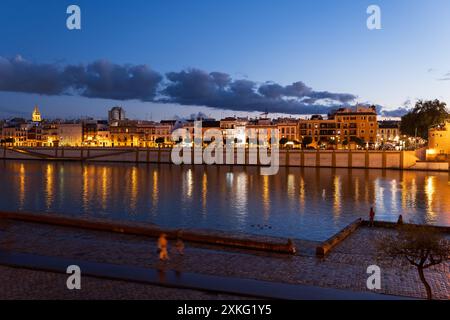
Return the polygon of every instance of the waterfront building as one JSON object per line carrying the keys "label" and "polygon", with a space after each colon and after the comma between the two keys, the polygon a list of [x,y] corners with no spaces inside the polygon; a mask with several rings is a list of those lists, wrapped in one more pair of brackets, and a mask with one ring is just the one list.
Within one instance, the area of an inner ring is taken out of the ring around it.
{"label": "waterfront building", "polygon": [[83,141],[83,127],[81,123],[63,123],[57,124],[57,128],[58,146],[81,146]]}
{"label": "waterfront building", "polygon": [[204,134],[206,130],[211,129],[216,129],[221,130],[221,121],[218,121],[214,119],[206,118],[208,119],[202,119],[194,120],[192,119],[188,120],[182,124],[182,128],[186,129],[188,132],[190,141],[192,142],[194,141],[195,123],[197,121],[201,121],[202,129],[202,140]]}
{"label": "waterfront building", "polygon": [[90,119],[92,120],[87,120],[83,121],[83,136],[82,140],[83,145],[88,146],[94,146],[106,147],[111,146],[111,142],[109,136],[110,135],[108,121],[104,120],[96,120]]}
{"label": "waterfront building", "polygon": [[110,133],[109,129],[104,129],[97,131],[96,140],[97,143],[96,146],[103,147],[111,147],[112,145],[111,139],[110,137]]}
{"label": "waterfront building", "polygon": [[115,126],[110,126],[111,138],[111,145],[114,147],[135,147],[139,145],[139,140],[137,132],[137,121],[123,120],[117,122]]}
{"label": "waterfront building", "polygon": [[450,119],[448,119],[443,123],[441,124],[429,129],[428,135],[428,139],[427,160],[448,160],[450,157]]}
{"label": "waterfront building", "polygon": [[173,128],[171,124],[165,124],[148,121],[125,120],[117,122],[117,126],[111,126],[110,128],[111,146],[124,147],[156,147],[162,144],[171,144],[171,133]]}
{"label": "waterfront building", "polygon": [[28,128],[27,133],[26,141],[25,145],[29,147],[42,147],[43,145],[43,130],[42,126],[33,124]]}
{"label": "waterfront building", "polygon": [[144,147],[156,147],[162,145],[167,145],[172,144],[171,138],[171,134],[173,127],[172,123],[167,122],[161,123],[151,122],[147,124],[138,125],[138,131],[140,139],[139,146]]}
{"label": "waterfront building", "polygon": [[228,117],[220,120],[220,127],[222,130],[231,129],[235,129],[238,127],[245,127],[249,121],[250,120],[246,117],[241,117],[243,118],[237,117]]}
{"label": "waterfront building", "polygon": [[355,109],[347,108],[341,108],[333,112],[325,119],[320,115],[315,115],[308,119],[299,119],[299,139],[303,141],[303,138],[308,136],[312,138],[312,142],[311,146],[316,147],[324,147],[332,145],[334,148],[346,145],[354,145],[354,141],[359,140],[367,145],[371,145],[376,143],[377,133],[378,128],[377,115],[375,107],[363,107],[359,106]]}
{"label": "waterfront building", "polygon": [[356,137],[369,144],[374,144],[376,141],[378,127],[377,114],[375,106],[369,107],[365,107],[357,106],[355,110],[348,108],[341,108],[331,115],[331,119],[335,119],[336,123],[339,125],[337,129],[340,134],[340,139],[350,141]]}
{"label": "waterfront building", "polygon": [[37,105],[34,108],[32,115],[32,122],[36,123],[40,123],[42,121],[40,112]]}
{"label": "waterfront building", "polygon": [[[272,122],[272,120],[266,117],[262,117],[264,118],[255,119],[251,119],[247,125],[245,129],[256,130],[258,133],[264,130],[267,132],[267,136],[266,141],[262,143],[263,146],[267,146],[270,145],[271,136],[273,130],[277,130],[278,128],[276,124]],[[280,141],[276,141],[277,145]],[[250,130],[247,130],[247,135],[249,131]]]}
{"label": "waterfront building", "polygon": [[57,123],[46,123],[41,126],[42,133],[41,138],[41,146],[48,147],[55,147],[59,146],[59,141]]}
{"label": "waterfront building", "polygon": [[108,122],[110,126],[117,126],[120,121],[122,121],[126,120],[125,114],[125,110],[121,107],[118,106],[114,107],[108,112]]}
{"label": "waterfront building", "polygon": [[279,136],[280,140],[285,139],[289,145],[300,144],[299,133],[299,124],[298,120],[290,118],[280,118],[275,121],[275,122],[279,131]]}
{"label": "waterfront building", "polygon": [[378,122],[377,140],[379,144],[387,143],[392,142],[392,143],[396,143],[399,141],[400,137],[400,123],[399,121],[395,121],[385,120],[386,121],[382,121]]}
{"label": "waterfront building", "polygon": [[[220,120],[220,128],[222,132],[225,143],[229,139],[233,140],[236,146],[246,144],[246,126],[249,121],[248,117],[237,117],[233,116],[235,117],[230,117],[224,118]],[[228,136],[229,131],[227,130],[232,130],[232,136]]]}
{"label": "waterfront building", "polygon": [[17,146],[25,146],[27,141],[27,135],[28,125],[24,123],[23,124],[11,125],[4,124],[4,125],[1,130],[1,140],[6,144]]}
{"label": "waterfront building", "polygon": [[[334,145],[342,142],[345,138],[341,140],[341,124],[337,123],[335,119],[325,119],[320,115],[314,115],[309,119],[303,120],[299,120],[299,140],[303,141],[304,137],[311,137],[312,139],[311,147],[319,147],[323,145],[330,144]],[[350,132],[350,129],[344,131],[342,129],[342,134],[348,134],[352,133],[356,135],[356,133]]]}

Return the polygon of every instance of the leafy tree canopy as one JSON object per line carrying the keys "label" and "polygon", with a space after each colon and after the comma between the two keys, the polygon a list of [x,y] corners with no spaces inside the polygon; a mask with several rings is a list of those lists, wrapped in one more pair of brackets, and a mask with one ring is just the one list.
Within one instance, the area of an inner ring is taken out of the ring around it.
{"label": "leafy tree canopy", "polygon": [[421,137],[424,139],[428,139],[428,129],[433,126],[443,123],[445,119],[449,117],[449,113],[447,111],[445,102],[442,102],[436,99],[432,101],[431,100],[427,101],[419,100],[416,104],[413,110],[408,113],[402,117],[400,129],[402,133],[407,135],[414,136],[416,135],[416,129],[417,131],[417,136]]}
{"label": "leafy tree canopy", "polygon": [[401,259],[397,262],[406,263],[416,267],[420,278],[426,290],[428,299],[432,299],[432,290],[425,276],[424,270],[439,264],[448,262],[450,258],[450,242],[446,237],[430,227],[415,225],[401,225],[396,236],[388,236],[380,238],[377,245],[381,257],[396,260]]}
{"label": "leafy tree canopy", "polygon": [[155,143],[160,144],[164,143],[165,141],[166,140],[162,137],[158,137],[155,141]]}
{"label": "leafy tree canopy", "polygon": [[305,147],[312,143],[313,140],[312,137],[308,136],[305,136],[302,141],[303,146]]}

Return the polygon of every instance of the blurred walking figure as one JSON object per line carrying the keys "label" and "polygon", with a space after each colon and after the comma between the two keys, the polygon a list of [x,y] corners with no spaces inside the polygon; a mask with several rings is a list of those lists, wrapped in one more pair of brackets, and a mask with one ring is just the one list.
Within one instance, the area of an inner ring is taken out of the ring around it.
{"label": "blurred walking figure", "polygon": [[177,240],[175,245],[177,250],[180,255],[184,255],[184,250],[185,246],[183,241],[182,238],[182,233],[181,231],[177,233]]}
{"label": "blurred walking figure", "polygon": [[158,246],[159,256],[160,260],[164,261],[169,259],[168,252],[168,245],[167,236],[164,232],[163,234],[161,234],[158,240]]}
{"label": "blurred walking figure", "polygon": [[402,215],[400,215],[397,222],[398,225],[403,225],[403,219]]}
{"label": "blurred walking figure", "polygon": [[369,218],[370,218],[369,222],[369,226],[373,227],[374,226],[374,222],[375,212],[372,206],[369,213]]}

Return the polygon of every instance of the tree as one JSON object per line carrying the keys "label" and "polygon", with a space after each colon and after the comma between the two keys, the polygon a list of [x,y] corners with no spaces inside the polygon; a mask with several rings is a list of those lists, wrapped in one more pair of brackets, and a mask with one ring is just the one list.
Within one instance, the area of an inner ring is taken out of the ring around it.
{"label": "tree", "polygon": [[162,144],[166,141],[165,140],[163,137],[159,137],[155,139],[155,143],[158,144]]}
{"label": "tree", "polygon": [[337,143],[336,139],[331,139],[330,137],[327,141],[327,144],[332,145],[336,145]]}
{"label": "tree", "polygon": [[449,116],[449,114],[446,109],[446,103],[438,101],[437,99],[433,101],[427,101],[419,100],[416,104],[413,110],[412,110],[401,118],[401,122],[400,129],[402,133],[411,136],[415,136],[416,134],[424,139],[428,139],[428,129],[433,126],[443,123],[445,119]]}
{"label": "tree", "polygon": [[13,144],[14,142],[14,138],[5,138],[7,139],[3,139],[2,142],[4,144]]}
{"label": "tree", "polygon": [[366,146],[366,142],[362,139],[358,137],[354,136],[352,136],[351,139],[351,141],[355,142],[357,145],[363,148]]}
{"label": "tree", "polygon": [[392,259],[400,259],[400,262],[407,263],[416,267],[420,278],[426,290],[428,299],[432,300],[432,291],[430,286],[425,277],[424,270],[431,267],[439,264],[443,262],[449,261],[450,255],[450,242],[442,235],[435,230],[428,226],[408,225],[401,225],[399,228],[396,236],[390,236],[384,237],[379,241],[377,246],[380,253],[385,256]]}
{"label": "tree", "polygon": [[305,148],[310,144],[311,144],[313,140],[312,137],[308,136],[307,136],[303,138],[302,143],[304,148]]}

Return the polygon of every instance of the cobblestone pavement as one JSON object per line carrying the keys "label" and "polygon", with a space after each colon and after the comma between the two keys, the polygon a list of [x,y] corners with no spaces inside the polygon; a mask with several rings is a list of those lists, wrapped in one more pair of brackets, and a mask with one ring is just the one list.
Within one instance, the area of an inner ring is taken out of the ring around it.
{"label": "cobblestone pavement", "polygon": [[199,291],[161,287],[143,284],[139,284],[121,281],[116,281],[86,277],[82,277],[82,286],[81,290],[67,290],[66,285],[67,278],[65,275],[46,272],[12,268],[0,266],[0,300],[67,300],[71,299],[82,300],[103,300],[107,299],[118,300],[189,300],[227,300],[244,299],[241,297],[227,295],[207,293]]}
{"label": "cobblestone pavement", "polygon": [[[388,229],[378,229],[360,228],[330,253],[324,260],[308,255],[290,256],[286,255],[197,245],[187,243],[184,257],[170,251],[171,260],[163,263],[158,260],[155,240],[144,237],[116,234],[20,222],[0,221],[0,249],[13,251],[99,262],[178,270],[187,272],[247,278],[270,281],[338,288],[359,291],[366,291],[367,267],[374,264],[379,265],[382,270],[382,288],[379,293],[399,295],[422,298],[426,297],[425,291],[414,268],[409,266],[400,266],[387,261],[378,260],[374,243],[377,238],[392,231]],[[436,299],[450,299],[450,267],[448,263],[425,271]]]}

